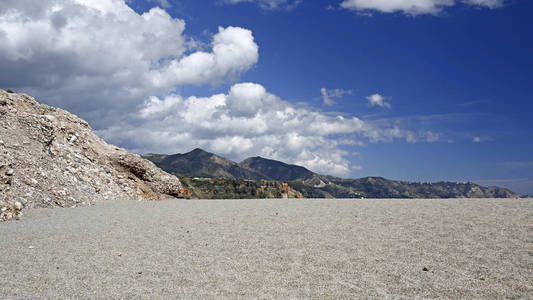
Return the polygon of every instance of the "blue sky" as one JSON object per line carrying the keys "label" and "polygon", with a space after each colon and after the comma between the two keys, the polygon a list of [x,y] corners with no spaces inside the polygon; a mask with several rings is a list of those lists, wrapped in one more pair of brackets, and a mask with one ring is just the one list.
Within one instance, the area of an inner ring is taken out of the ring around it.
{"label": "blue sky", "polygon": [[[107,140],[136,152],[184,152],[199,147],[238,160],[254,154],[304,165],[315,171],[348,177],[381,176],[392,179],[423,181],[472,181],[485,185],[507,186],[520,193],[533,195],[533,139],[531,115],[533,111],[533,22],[530,17],[533,6],[531,1],[468,0],[464,1],[438,0],[404,1],[333,0],[329,1],[225,1],[219,0],[109,1],[109,6],[95,7],[80,0],[55,0],[61,15],[42,4],[30,11],[28,1],[9,1],[0,14],[7,49],[0,50],[0,68],[13,70],[15,75],[0,77],[0,85],[31,93],[41,102],[61,106],[82,116]],[[20,15],[34,20],[36,24],[51,23],[40,29],[56,38],[39,42],[14,38],[30,26],[22,24]],[[80,9],[90,9],[90,19],[84,15],[79,29],[68,27]],[[235,56],[215,50],[217,40],[228,48]],[[193,77],[190,70],[201,70]]]}

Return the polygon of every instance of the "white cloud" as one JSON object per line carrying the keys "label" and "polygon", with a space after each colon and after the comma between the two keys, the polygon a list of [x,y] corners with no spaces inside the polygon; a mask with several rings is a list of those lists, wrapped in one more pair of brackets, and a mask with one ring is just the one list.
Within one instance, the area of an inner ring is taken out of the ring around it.
{"label": "white cloud", "polygon": [[338,89],[327,90],[326,88],[321,88],[320,90],[322,97],[323,103],[326,105],[330,106],[335,104],[336,102],[333,100],[336,98],[341,98],[345,95],[350,95],[352,94],[352,90],[348,90]]}
{"label": "white cloud", "polygon": [[235,159],[258,155],[302,165],[318,172],[346,176],[355,168],[345,157],[347,153],[341,150],[340,146],[358,144],[363,140],[374,142],[389,142],[395,139],[408,139],[408,135],[424,140],[424,135],[418,136],[410,131],[404,131],[397,127],[379,127],[355,117],[330,116],[320,112],[295,106],[266,91],[263,86],[253,83],[240,83],[232,86],[227,94],[218,94],[203,98],[193,97],[183,98],[177,95],[171,95],[164,98],[149,97],[137,112],[121,123],[99,132],[107,140],[139,152],[159,152],[168,153],[185,152],[197,146]]}
{"label": "white cloud", "polygon": [[[196,146],[235,158],[258,155],[304,165],[315,171],[345,176],[358,167],[351,166],[342,147],[370,142],[388,142],[398,139],[424,140],[424,136],[403,130],[397,126],[377,125],[352,117],[334,116],[291,104],[270,93],[261,85],[250,83],[234,84],[227,94],[218,94],[207,97],[182,97],[177,93],[183,85],[215,85],[222,82],[231,82],[255,65],[258,59],[258,47],[250,30],[237,27],[220,27],[207,45],[185,36],[185,21],[172,17],[161,8],[153,8],[140,15],[126,5],[125,0],[52,0],[46,1],[24,0],[4,0],[0,8],[0,68],[10,72],[0,72],[0,85],[28,92],[42,102],[64,108],[86,119],[108,141],[137,152],[157,152],[172,153],[188,151]],[[323,89],[332,100],[347,91]]]}
{"label": "white cloud", "polygon": [[255,3],[261,7],[261,8],[269,10],[281,9],[290,10],[295,8],[303,1],[301,0],[220,0],[224,3],[228,4],[249,3]]}
{"label": "white cloud", "polygon": [[490,142],[494,142],[496,139],[492,137],[488,136],[474,136],[472,139],[472,143]]}
{"label": "white cloud", "polygon": [[433,131],[427,131],[423,134],[423,138],[424,137],[426,142],[431,143],[435,142],[439,140],[441,136],[441,134],[432,132]]}
{"label": "white cloud", "polygon": [[489,136],[485,136],[479,137],[480,136],[476,136],[472,138],[472,142],[474,143],[489,142],[494,142],[495,140],[494,138]]}
{"label": "white cloud", "polygon": [[340,3],[340,7],[343,8],[360,12],[370,12],[375,11],[383,13],[390,13],[401,12],[408,15],[413,15],[431,14],[435,15],[442,11],[444,8],[453,6],[459,3],[482,7],[486,7],[492,9],[500,6],[503,4],[503,0],[345,0]]}
{"label": "white cloud", "polygon": [[212,46],[212,53],[198,51],[180,59],[174,59],[158,69],[150,71],[148,75],[153,85],[157,87],[165,87],[178,85],[191,84],[200,85],[207,82],[216,83],[230,79],[235,79],[241,74],[252,67],[258,61],[258,46],[255,42],[251,31],[238,27],[229,27],[225,28],[219,27],[219,32],[214,35]]}
{"label": "white cloud", "polygon": [[466,4],[477,6],[487,7],[492,9],[494,8],[501,7],[503,4],[503,0],[462,0],[461,2],[465,3]]}
{"label": "white cloud", "polygon": [[387,99],[391,99],[389,97],[385,97],[377,93],[366,97],[367,100],[369,105],[372,106],[377,106],[386,108],[390,108],[391,107],[390,103],[386,102]]}
{"label": "white cloud", "polygon": [[180,86],[190,84],[196,85],[215,84],[235,80],[244,72],[254,66],[258,59],[258,47],[250,30],[237,27],[220,27],[213,37],[211,44],[198,47],[199,43],[184,35],[185,21],[173,18],[163,9],[156,7],[142,14],[138,14],[127,5],[124,0],[53,0],[47,1],[7,0],[0,7],[0,69],[13,71],[0,73],[0,84],[30,93],[46,103],[62,107],[79,114],[97,127],[103,127],[151,95],[164,95]]}
{"label": "white cloud", "polygon": [[168,0],[150,0],[150,2],[155,2],[159,4],[162,8],[168,8],[172,7],[172,6]]}
{"label": "white cloud", "polygon": [[413,144],[419,142],[420,140],[424,142],[431,143],[433,143],[439,141],[441,137],[441,134],[430,131],[424,131],[426,132],[421,132],[417,134],[413,132],[407,132],[406,135],[406,141],[409,143]]}

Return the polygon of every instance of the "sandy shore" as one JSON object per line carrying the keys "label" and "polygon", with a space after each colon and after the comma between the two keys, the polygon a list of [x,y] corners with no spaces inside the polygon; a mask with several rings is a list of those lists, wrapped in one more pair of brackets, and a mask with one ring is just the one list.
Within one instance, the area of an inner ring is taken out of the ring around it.
{"label": "sandy shore", "polygon": [[169,200],[157,202],[109,201],[89,207],[66,209],[38,209],[27,212],[23,220],[0,223],[0,298],[206,298],[344,298],[397,296],[435,298],[533,298],[533,199],[511,200],[459,200]]}

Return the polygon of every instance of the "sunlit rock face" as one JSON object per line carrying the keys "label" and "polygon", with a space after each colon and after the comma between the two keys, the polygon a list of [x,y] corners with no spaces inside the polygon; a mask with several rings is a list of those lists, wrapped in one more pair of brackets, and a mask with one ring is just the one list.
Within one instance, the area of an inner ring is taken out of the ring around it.
{"label": "sunlit rock face", "polygon": [[22,214],[22,210],[29,207],[51,207],[55,206],[68,207],[91,204],[101,200],[116,199],[157,199],[186,196],[178,178],[159,169],[151,162],[105,142],[94,134],[88,123],[64,110],[40,104],[28,95],[11,93],[0,90],[0,220],[18,219]]}

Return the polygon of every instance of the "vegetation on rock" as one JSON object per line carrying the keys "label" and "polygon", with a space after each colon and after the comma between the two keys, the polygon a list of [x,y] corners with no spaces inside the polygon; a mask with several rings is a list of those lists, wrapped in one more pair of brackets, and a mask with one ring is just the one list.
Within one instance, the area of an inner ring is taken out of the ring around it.
{"label": "vegetation on rock", "polygon": [[292,189],[290,185],[284,182],[269,180],[256,180],[234,179],[216,178],[218,179],[202,178],[196,178],[178,175],[182,183],[190,192],[191,197],[203,199],[251,199],[274,198],[302,198],[302,194]]}

